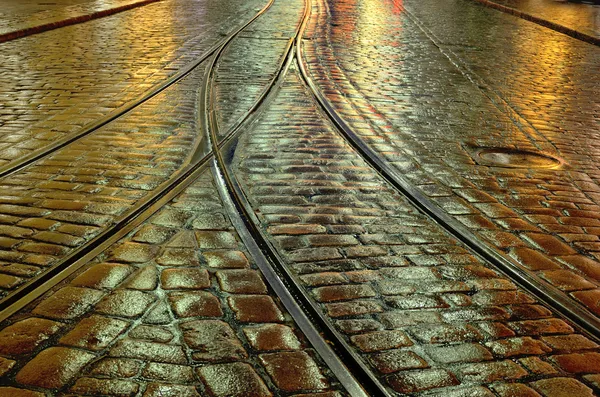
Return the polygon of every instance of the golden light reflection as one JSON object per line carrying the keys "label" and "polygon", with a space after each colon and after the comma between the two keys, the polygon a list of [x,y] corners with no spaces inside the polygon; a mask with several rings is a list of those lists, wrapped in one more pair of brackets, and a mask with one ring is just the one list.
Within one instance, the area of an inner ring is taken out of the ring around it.
{"label": "golden light reflection", "polygon": [[[511,39],[515,54],[510,77],[505,80],[507,87],[504,91],[510,93],[510,102],[527,118],[533,120],[537,127],[541,127],[546,138],[553,140],[557,135],[556,128],[550,127],[560,125],[563,120],[573,113],[579,113],[577,100],[578,96],[574,90],[579,82],[578,75],[581,71],[578,59],[581,55],[574,46],[574,39],[562,34],[541,35],[536,38],[535,42],[522,40],[521,34],[514,34]],[[521,57],[527,57],[530,61],[524,63]]]}

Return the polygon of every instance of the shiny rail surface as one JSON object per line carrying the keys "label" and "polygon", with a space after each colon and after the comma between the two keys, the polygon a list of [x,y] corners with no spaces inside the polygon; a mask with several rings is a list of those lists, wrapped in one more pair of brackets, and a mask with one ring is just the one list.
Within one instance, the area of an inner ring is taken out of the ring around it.
{"label": "shiny rail surface", "polygon": [[569,298],[562,292],[489,244],[485,242],[456,219],[451,216],[419,190],[416,186],[390,165],[388,161],[367,144],[349,125],[340,115],[324,94],[317,86],[309,74],[306,68],[301,45],[302,35],[297,38],[296,49],[297,53],[296,57],[301,74],[306,84],[321,107],[329,117],[340,133],[368,164],[372,167],[396,190],[410,201],[413,205],[440,225],[455,238],[462,242],[477,255],[500,270],[516,283],[532,294],[555,313],[573,323],[594,340],[600,341],[600,318],[591,313],[588,309]]}

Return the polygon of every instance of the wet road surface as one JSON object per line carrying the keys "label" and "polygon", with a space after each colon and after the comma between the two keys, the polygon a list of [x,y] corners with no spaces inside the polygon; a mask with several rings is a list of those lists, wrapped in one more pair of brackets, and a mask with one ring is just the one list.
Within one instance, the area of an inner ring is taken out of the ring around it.
{"label": "wet road surface", "polygon": [[[219,2],[165,0],[112,16],[0,44],[7,61],[0,64],[0,157],[6,167],[114,112],[231,38],[209,75],[210,57],[173,84],[118,118],[0,179],[0,396],[363,396],[592,396],[600,394],[600,330],[562,312],[574,308],[593,319],[600,317],[600,196],[596,137],[600,131],[600,48],[468,0],[446,2],[386,0]],[[528,285],[473,249],[467,238],[423,212],[362,152],[350,144],[335,116],[430,203],[539,285]],[[286,286],[293,282],[309,303],[298,304],[310,319],[322,318],[334,333],[321,332],[334,353],[312,342],[298,315],[258,262],[263,254]],[[357,393],[334,368],[329,354],[354,356],[345,371],[366,389]],[[216,139],[229,138],[223,152],[224,164],[211,162],[210,128],[217,127]],[[222,178],[233,180],[250,213],[240,217]],[[242,218],[267,240],[250,246],[238,222]],[[134,217],[120,236],[113,226],[150,199],[151,206]],[[172,192],[161,189],[193,168],[194,172]],[[236,35],[228,36],[266,5],[264,13]],[[22,16],[39,11],[26,4],[10,12]],[[306,27],[297,49],[290,44],[305,20]],[[214,113],[215,124],[205,123],[207,109]],[[319,106],[314,93],[326,100],[328,110]],[[311,90],[301,73],[303,67],[316,92]],[[558,298],[551,302],[538,289]]]}

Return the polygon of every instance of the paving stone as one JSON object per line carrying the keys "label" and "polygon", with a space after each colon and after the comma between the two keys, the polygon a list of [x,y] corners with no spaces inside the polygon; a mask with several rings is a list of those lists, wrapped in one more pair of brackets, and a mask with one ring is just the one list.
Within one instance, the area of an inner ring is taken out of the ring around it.
{"label": "paving stone", "polygon": [[238,321],[245,322],[254,322],[258,323],[275,322],[281,322],[284,320],[284,316],[275,304],[273,300],[270,296],[258,295],[250,295],[246,296],[242,295],[228,297],[228,301],[229,305],[234,312]]}
{"label": "paving stone", "polygon": [[384,312],[382,305],[375,301],[361,300],[356,300],[348,302],[326,304],[327,313],[330,317],[337,318],[335,317],[355,316],[362,315],[360,314],[379,313]]}
{"label": "paving stone", "polygon": [[542,355],[553,350],[541,341],[528,337],[524,337],[522,338],[512,338],[495,341],[487,342],[486,346],[490,348],[495,355],[501,357],[509,357],[517,355]]}
{"label": "paving stone", "polygon": [[482,334],[472,326],[468,324],[462,324],[450,324],[428,325],[419,326],[410,328],[410,331],[419,341],[427,343],[438,343],[461,342],[472,340],[478,340],[483,339]]}
{"label": "paving stone", "polygon": [[44,388],[60,388],[67,384],[76,377],[83,367],[96,357],[93,354],[78,350],[60,347],[50,347],[37,355],[34,359],[30,361],[17,373],[16,378],[17,382],[26,385]]}
{"label": "paving stone", "polygon": [[523,335],[532,335],[555,334],[565,334],[572,333],[573,329],[568,324],[561,320],[557,319],[544,319],[540,320],[513,322],[508,325],[518,334]]}
{"label": "paving stone", "polygon": [[15,360],[11,360],[3,357],[0,357],[0,376],[3,376],[12,369],[16,362]]}
{"label": "paving stone", "polygon": [[130,266],[115,264],[104,263],[95,265],[87,270],[72,281],[71,285],[79,287],[85,287],[99,289],[109,289],[115,287],[129,275],[132,269]]}
{"label": "paving stone", "polygon": [[74,385],[70,389],[70,391],[77,393],[92,395],[130,396],[135,395],[139,389],[139,384],[134,382],[116,379],[101,379],[86,377],[84,377],[77,380]]}
{"label": "paving stone", "polygon": [[547,271],[539,272],[548,282],[562,290],[567,291],[590,289],[594,288],[596,286],[594,284],[586,280],[582,277],[575,274],[571,271],[565,270],[551,270]]}
{"label": "paving stone", "polygon": [[109,315],[121,317],[128,317],[130,318],[139,316],[146,311],[149,306],[155,299],[155,297],[149,294],[140,291],[119,289],[107,296],[96,305],[95,309],[97,312]]}
{"label": "paving stone", "polygon": [[193,356],[194,360],[207,361],[212,361],[233,360],[245,358],[248,356],[232,328],[226,322],[215,320],[198,320],[182,323],[180,325],[184,339],[189,348],[194,350]]}
{"label": "paving stone", "polygon": [[385,302],[391,307],[401,309],[418,309],[439,308],[444,308],[450,306],[441,299],[437,297],[433,297],[424,295],[408,295],[406,296],[392,297],[386,298]]}
{"label": "paving stone", "polygon": [[595,290],[581,291],[573,292],[572,294],[575,298],[581,302],[587,307],[595,314],[600,315],[600,289],[593,289]]}
{"label": "paving stone", "polygon": [[534,270],[559,269],[559,265],[557,264],[548,257],[538,251],[528,248],[516,248],[510,252],[512,256],[529,269]]}
{"label": "paving stone", "polygon": [[263,294],[267,293],[267,288],[258,272],[254,270],[243,270],[225,270],[217,271],[216,273],[220,286],[223,291],[235,294]]}
{"label": "paving stone", "polygon": [[597,390],[598,389],[600,389],[600,376],[598,375],[586,375],[582,377]]}
{"label": "paving stone", "polygon": [[330,286],[315,288],[312,292],[316,299],[321,302],[327,302],[372,297],[376,295],[375,291],[370,287],[366,285],[342,285],[338,286]]}
{"label": "paving stone", "polygon": [[165,269],[161,274],[161,284],[164,289],[199,289],[208,288],[210,285],[210,278],[206,269],[190,268],[177,268],[173,269]]}
{"label": "paving stone", "polygon": [[200,231],[196,230],[196,237],[199,248],[204,249],[235,249],[237,245],[236,240],[232,234],[228,232],[218,231]]}
{"label": "paving stone", "polygon": [[265,324],[260,326],[250,327],[245,327],[243,330],[252,348],[263,351],[282,350],[296,350],[301,348],[302,346],[300,342],[290,327],[279,324]]}
{"label": "paving stone", "polygon": [[110,377],[125,378],[129,378],[138,374],[142,366],[142,362],[133,359],[111,358],[103,358],[94,365],[90,372],[93,375],[98,375]]}
{"label": "paving stone", "polygon": [[459,384],[458,380],[451,374],[445,370],[437,369],[430,369],[432,370],[427,370],[407,372],[402,372],[391,376],[387,379],[390,385],[395,391],[402,393],[410,393],[423,391],[442,387],[446,387]]}
{"label": "paving stone", "polygon": [[43,397],[46,395],[43,393],[29,390],[16,388],[12,387],[0,387],[0,395],[4,395],[14,397]]}
{"label": "paving stone", "polygon": [[169,248],[171,249],[166,249],[156,258],[156,262],[161,265],[166,266],[175,266],[196,267],[200,264],[196,250],[192,249],[180,248]]}
{"label": "paving stone", "polygon": [[426,348],[427,354],[436,361],[444,364],[460,362],[473,362],[491,360],[492,356],[490,352],[479,344],[459,344],[461,345],[438,346]]}
{"label": "paving stone", "polygon": [[391,311],[380,315],[380,318],[383,324],[390,328],[398,328],[420,324],[431,324],[442,323],[441,314],[437,311],[431,311],[421,310],[419,311]]}
{"label": "paving stone", "polygon": [[187,383],[192,382],[194,379],[192,368],[187,366],[159,363],[151,362],[147,364],[142,373],[145,378],[162,381]]}
{"label": "paving stone", "polygon": [[115,346],[111,348],[110,353],[111,357],[133,358],[148,361],[153,361],[176,364],[186,364],[187,360],[181,347],[173,345],[168,345],[159,343],[128,339],[122,339]]}
{"label": "paving stone", "polygon": [[526,357],[518,360],[518,362],[526,368],[531,372],[535,374],[544,375],[550,375],[555,374],[559,371],[555,368],[549,363],[539,358],[540,357]]}
{"label": "paving stone", "polygon": [[335,321],[335,323],[343,333],[351,335],[383,330],[384,328],[383,324],[375,320],[369,319],[351,319],[349,320],[339,320]]}
{"label": "paving stone", "polygon": [[600,367],[600,353],[589,352],[591,353],[578,353],[559,355],[552,356],[552,358],[558,365],[563,370],[570,373],[595,373]]}
{"label": "paving stone", "polygon": [[555,350],[574,351],[588,349],[593,349],[598,348],[598,344],[589,339],[582,335],[576,334],[571,335],[557,336],[550,336],[542,337],[541,340],[549,346]]}
{"label": "paving stone", "polygon": [[572,378],[562,378],[558,377],[556,378],[545,379],[530,383],[531,386],[544,396],[547,397],[561,397],[580,396],[584,397],[589,396],[593,396],[593,391],[582,383]]}
{"label": "paving stone", "polygon": [[71,287],[64,287],[59,290],[36,306],[32,313],[56,319],[72,319],[78,317],[89,310],[89,308],[102,298],[104,293],[92,289]]}
{"label": "paving stone", "polygon": [[517,383],[503,383],[505,384],[494,385],[493,388],[501,397],[540,397],[540,394],[525,385]]}
{"label": "paving stone", "polygon": [[19,355],[32,352],[43,342],[59,331],[64,326],[61,323],[40,318],[33,317],[22,320],[8,326],[0,331],[0,353],[6,355]]}
{"label": "paving stone", "polygon": [[160,226],[175,228],[182,228],[192,216],[191,212],[173,209],[166,209],[168,210],[161,211],[152,221],[153,224]]}
{"label": "paving stone", "polygon": [[144,325],[139,325],[129,332],[129,337],[136,339],[142,339],[165,343],[170,341],[174,338],[174,334],[169,330],[163,327]]}
{"label": "paving stone", "polygon": [[403,331],[381,331],[379,332],[375,332],[359,335],[352,336],[351,341],[363,351],[368,352],[411,346],[413,343]]}
{"label": "paving stone", "polygon": [[204,383],[211,394],[217,397],[265,397],[272,396],[272,394],[253,368],[249,365],[245,363],[232,363],[228,364],[221,364],[204,366],[197,369],[197,373]]}
{"label": "paving stone", "polygon": [[170,239],[167,245],[168,247],[185,248],[190,248],[194,249],[198,247],[197,246],[195,236],[193,232],[189,230],[184,230],[179,232],[174,236]]}
{"label": "paving stone", "polygon": [[326,233],[326,229],[324,226],[317,224],[289,224],[287,225],[281,225],[269,227],[269,232],[273,235],[285,234],[292,235],[306,235],[311,234]]}
{"label": "paving stone", "polygon": [[183,318],[200,316],[211,317],[221,317],[223,314],[220,301],[211,293],[203,291],[192,291],[188,292],[175,292],[169,294],[169,299],[172,309],[176,316]]}
{"label": "paving stone", "polygon": [[153,307],[155,308],[150,309],[143,319],[145,323],[150,324],[168,324],[172,322],[173,318],[168,304],[164,301],[160,301]]}
{"label": "paving stone", "polygon": [[130,263],[143,263],[152,260],[156,255],[158,250],[155,246],[130,242],[127,242],[115,248],[111,252],[111,259],[115,261]]}
{"label": "paving stone", "polygon": [[218,268],[245,268],[249,267],[249,263],[246,257],[242,252],[238,251],[226,250],[228,251],[209,251],[203,252],[203,256],[206,260],[209,267]]}
{"label": "paving stone", "polygon": [[191,386],[171,384],[150,383],[147,387],[142,397],[199,397],[201,396],[197,391],[195,387]]}
{"label": "paving stone", "polygon": [[387,374],[410,369],[423,368],[427,368],[430,366],[422,357],[411,351],[403,351],[398,349],[394,349],[372,355],[370,359],[374,367],[378,369],[382,373]]}
{"label": "paving stone", "polygon": [[288,392],[306,390],[317,390],[327,388],[329,385],[325,377],[324,377],[315,363],[305,352],[285,352],[281,353],[264,354],[259,357],[273,381],[280,389]]}
{"label": "paving stone", "polygon": [[158,282],[158,271],[155,266],[148,266],[142,267],[133,273],[127,280],[123,285],[123,287],[133,289],[145,291],[150,291],[156,289]]}
{"label": "paving stone", "polygon": [[156,244],[161,244],[167,241],[171,236],[175,234],[176,230],[166,227],[150,224],[146,224],[139,229],[135,234],[133,238],[133,241],[141,243]]}
{"label": "paving stone", "polygon": [[82,320],[68,333],[60,339],[60,343],[66,345],[83,348],[89,350],[97,351],[105,348],[129,326],[128,322],[101,316],[93,315]]}
{"label": "paving stone", "polygon": [[510,360],[506,360],[504,361],[497,361],[493,362],[468,364],[460,367],[459,370],[461,377],[464,381],[482,382],[489,383],[500,380],[518,379],[528,375],[527,371]]}

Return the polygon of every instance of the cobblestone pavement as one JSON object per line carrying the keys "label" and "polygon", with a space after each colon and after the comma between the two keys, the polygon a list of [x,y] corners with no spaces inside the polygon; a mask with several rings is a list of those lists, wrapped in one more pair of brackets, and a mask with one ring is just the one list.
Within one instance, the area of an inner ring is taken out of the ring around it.
{"label": "cobblestone pavement", "polygon": [[111,1],[101,0],[60,0],[46,3],[42,3],[36,0],[5,0],[2,5],[2,10],[0,10],[0,35],[12,32],[30,28],[50,23],[58,23],[66,19],[75,18],[132,4],[138,3],[140,0],[115,0]]}
{"label": "cobblestone pavement", "polygon": [[166,0],[104,18],[0,44],[4,60],[0,66],[0,165],[4,165],[67,135],[79,131],[84,126],[104,116],[127,102],[137,98],[149,89],[177,72],[181,67],[197,58],[220,40],[227,33],[253,16],[267,2],[256,0],[241,2],[229,0],[216,2],[188,0]]}
{"label": "cobblestone pavement", "polygon": [[584,33],[593,37],[600,38],[600,7],[589,4],[564,1],[524,0],[491,0],[495,3],[515,9],[545,20],[550,21],[577,31]]}
{"label": "cobblestone pavement", "polygon": [[[29,279],[38,275],[114,223],[126,211],[150,193],[183,165],[187,155],[192,153],[202,136],[201,128],[196,124],[198,95],[202,85],[204,70],[200,68],[189,76],[125,116],[18,173],[0,181],[0,222],[5,225],[0,230],[0,297],[17,288]],[[222,124],[230,124],[241,112],[246,111],[269,79],[253,75],[254,67],[237,76],[237,85],[228,85],[234,78],[230,74],[224,82],[217,77],[217,98],[224,94],[229,95],[224,102],[237,111],[221,116]],[[290,4],[279,3],[256,22],[259,26],[245,34],[249,35],[233,42],[231,49],[232,54],[245,45],[257,44],[254,36],[279,26],[273,22],[286,23],[286,29],[291,30],[298,24],[303,5],[297,1],[295,13],[290,12]],[[271,40],[284,45],[270,45],[270,40],[259,39],[259,43],[268,43],[269,49],[262,48],[261,67],[272,75],[288,40]],[[221,65],[230,68],[236,57],[225,56]],[[231,96],[231,88],[241,96]],[[287,20],[282,13],[289,14]]]}
{"label": "cobblestone pavement", "polygon": [[0,296],[4,295],[45,270],[108,227],[122,214],[178,170],[201,136],[196,123],[197,93],[205,71],[201,68],[127,115],[23,170],[0,181]]}
{"label": "cobblestone pavement", "polygon": [[471,254],[437,225],[419,213],[402,197],[386,185],[326,122],[301,85],[297,74],[291,73],[278,96],[253,129],[239,144],[234,164],[251,202],[273,241],[312,296],[373,370],[397,393],[418,393],[429,391],[439,396],[568,396],[592,396],[600,371],[599,346],[576,331],[497,271]]}
{"label": "cobblestone pavement", "polygon": [[[600,247],[599,193],[595,140],[599,131],[597,98],[600,91],[595,65],[600,64],[600,50],[596,47],[511,16],[462,0],[443,2],[401,2],[381,0],[319,4],[319,21],[309,34],[313,39],[305,42],[310,71],[343,116],[362,136],[437,204],[491,243],[595,313],[600,315]],[[566,164],[560,165],[545,155],[562,158]],[[526,151],[511,156],[510,150]],[[488,34],[480,34],[483,25]],[[499,148],[496,155],[488,151]]]}
{"label": "cobblestone pavement", "polygon": [[158,397],[191,397],[195,396],[232,397],[304,396],[339,397],[345,394],[267,286],[240,242],[221,205],[209,172],[205,172],[199,179],[142,225],[67,280],[0,325],[0,395],[13,397],[97,395]]}
{"label": "cobblestone pavement", "polygon": [[[488,242],[600,316],[600,193],[597,152],[600,50],[596,47],[466,0],[313,0],[313,14],[303,45],[310,74],[343,118],[371,145],[436,203]],[[233,159],[234,171],[268,237],[319,308],[392,395],[462,397],[582,397],[600,395],[600,343],[557,314],[418,211],[368,166],[326,120],[292,65],[284,82],[238,142]],[[200,178],[136,229],[45,294],[0,324],[0,396],[78,396],[339,397],[348,395],[270,289],[227,217],[208,170]],[[143,8],[0,45],[7,60],[0,67],[0,167],[103,116],[177,72],[264,6],[265,1],[164,0]],[[206,70],[202,67],[130,113],[11,176],[0,179],[0,298],[14,290],[99,234],[182,167],[202,141],[200,95]],[[303,0],[279,0],[225,50],[214,71],[214,111],[222,134],[245,113],[272,79],[303,12]]]}

